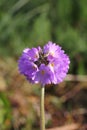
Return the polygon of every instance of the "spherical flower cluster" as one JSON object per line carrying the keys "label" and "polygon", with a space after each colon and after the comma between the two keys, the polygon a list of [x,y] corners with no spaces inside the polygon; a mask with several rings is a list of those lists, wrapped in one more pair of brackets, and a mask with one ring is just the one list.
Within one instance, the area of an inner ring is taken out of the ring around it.
{"label": "spherical flower cluster", "polygon": [[18,65],[20,73],[26,76],[26,77],[30,83],[39,83],[44,86],[44,85],[49,84],[57,84],[61,82],[62,82],[66,75],[68,71],[70,62],[69,58],[64,52],[59,45],[55,45],[57,44],[51,42],[50,40],[43,48],[39,47],[35,48],[30,48],[32,49],[28,48],[24,49],[22,55],[19,59]]}

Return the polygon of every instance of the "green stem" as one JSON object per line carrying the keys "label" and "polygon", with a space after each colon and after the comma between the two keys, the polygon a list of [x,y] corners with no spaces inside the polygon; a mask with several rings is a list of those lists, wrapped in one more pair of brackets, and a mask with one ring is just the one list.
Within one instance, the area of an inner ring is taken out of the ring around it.
{"label": "green stem", "polygon": [[41,88],[41,95],[40,108],[40,121],[41,119],[40,124],[41,130],[45,130],[45,118],[44,105],[44,100],[45,88],[43,85]]}

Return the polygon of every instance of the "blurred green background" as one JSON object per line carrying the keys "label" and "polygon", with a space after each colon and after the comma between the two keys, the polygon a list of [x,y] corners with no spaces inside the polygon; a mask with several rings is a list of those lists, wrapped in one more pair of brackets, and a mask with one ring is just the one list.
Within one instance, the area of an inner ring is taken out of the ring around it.
{"label": "blurred green background", "polygon": [[70,72],[73,73],[82,74],[86,74],[87,72],[86,66],[87,64],[87,56],[86,58],[87,52],[87,0],[58,0],[8,0],[10,1],[4,0],[0,0],[0,54],[2,57],[7,56],[19,56],[24,48],[26,47],[30,47],[40,45],[42,45],[46,43],[50,40],[62,46],[69,55],[71,59],[71,63]]}
{"label": "blurred green background", "polygon": [[[43,45],[49,41],[52,41],[62,46],[62,47],[69,56],[71,60],[71,63],[69,73],[74,74],[86,75],[87,73],[87,0],[0,0],[0,88],[0,119],[0,130],[19,130],[24,129],[22,130],[27,130],[27,128],[31,130],[39,127],[38,123],[35,124],[36,120],[40,116],[36,115],[29,115],[25,120],[27,111],[23,115],[18,113],[13,115],[17,116],[18,117],[13,117],[10,112],[13,112],[13,108],[15,109],[14,111],[19,112],[17,111],[20,105],[18,105],[20,101],[16,103],[13,103],[20,99],[20,100],[23,99],[19,96],[19,98],[15,99],[12,100],[13,94],[15,98],[15,94],[20,92],[22,93],[18,95],[35,95],[34,99],[31,100],[36,100],[36,96],[37,97],[41,96],[39,94],[40,91],[38,87],[33,87],[33,91],[30,86],[29,93],[25,94],[27,91],[24,93],[25,90],[19,87],[21,86],[23,82],[23,86],[28,86],[27,80],[26,82],[24,78],[25,77],[20,77],[20,76],[17,69],[17,62],[18,58],[21,54],[23,49],[27,47],[32,48],[30,47],[35,47],[39,45]],[[23,118],[24,124],[23,122],[24,127],[21,125],[12,122],[16,122],[14,118],[15,118],[21,117],[19,115],[25,116]],[[57,94],[57,96],[61,96],[67,92],[68,91],[63,88],[60,90],[65,92],[64,93],[62,92]],[[72,104],[72,102],[70,106],[70,101],[67,109],[71,110],[73,109]],[[70,82],[68,86],[73,86],[74,85]],[[56,104],[56,96],[55,98],[55,102],[53,99],[53,103]],[[29,121],[30,126],[28,126],[26,122]],[[32,113],[35,113],[36,108],[34,109]],[[33,106],[31,107],[29,107],[31,112]],[[50,126],[50,121],[48,121],[48,126]],[[61,109],[65,108],[65,106],[62,106]],[[83,106],[78,103],[77,104],[82,107]],[[29,102],[29,105],[31,106],[31,102]],[[54,96],[56,95],[54,91]],[[73,88],[71,87],[68,89]],[[81,93],[80,96],[81,98]]]}

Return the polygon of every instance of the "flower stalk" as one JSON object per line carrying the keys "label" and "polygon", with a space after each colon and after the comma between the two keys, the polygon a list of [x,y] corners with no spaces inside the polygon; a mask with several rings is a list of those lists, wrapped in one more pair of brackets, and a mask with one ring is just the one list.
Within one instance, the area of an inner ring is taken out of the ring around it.
{"label": "flower stalk", "polygon": [[41,88],[41,94],[40,107],[40,126],[41,130],[45,130],[45,118],[44,105],[44,100],[45,88],[43,85]]}

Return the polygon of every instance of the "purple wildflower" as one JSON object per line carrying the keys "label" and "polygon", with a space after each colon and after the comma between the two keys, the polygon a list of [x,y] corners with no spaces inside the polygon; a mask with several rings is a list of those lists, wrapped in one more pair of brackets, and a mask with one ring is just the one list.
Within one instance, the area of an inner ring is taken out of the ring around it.
{"label": "purple wildflower", "polygon": [[33,48],[28,51],[29,60],[33,61],[37,61],[39,57],[38,49],[37,48]]}
{"label": "purple wildflower", "polygon": [[39,82],[43,85],[47,84],[51,84],[52,79],[51,78],[51,72],[49,68],[49,67],[44,64],[41,64],[39,68],[39,70],[36,74],[36,76],[35,80]]}
{"label": "purple wildflower", "polygon": [[58,55],[61,49],[61,47],[60,47],[54,43],[53,43],[50,41],[44,46],[43,51],[45,55],[46,56],[47,56],[49,60],[53,59],[54,58],[58,58]]}
{"label": "purple wildflower", "polygon": [[[30,81],[34,82],[31,80],[34,80],[35,73],[39,70],[38,69],[37,65],[33,62],[29,60],[28,50],[24,50],[22,55],[19,60],[19,65],[18,63],[20,73],[25,75],[28,79],[31,79],[28,81],[32,82]],[[25,51],[26,51],[26,52],[25,53]]]}
{"label": "purple wildflower", "polygon": [[39,47],[30,49],[28,48],[24,49],[23,53],[19,60],[19,69],[20,73],[21,73],[26,76],[26,78],[30,81],[28,82],[35,83],[41,83],[43,85],[49,84],[54,83],[52,84],[57,84],[61,82],[62,82],[66,75],[68,71],[70,62],[69,58],[64,52],[59,45],[55,45],[57,44],[51,42],[50,40],[43,48]]}

